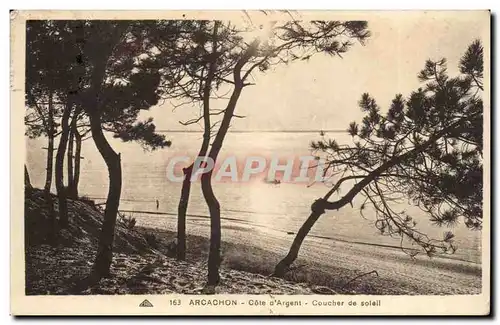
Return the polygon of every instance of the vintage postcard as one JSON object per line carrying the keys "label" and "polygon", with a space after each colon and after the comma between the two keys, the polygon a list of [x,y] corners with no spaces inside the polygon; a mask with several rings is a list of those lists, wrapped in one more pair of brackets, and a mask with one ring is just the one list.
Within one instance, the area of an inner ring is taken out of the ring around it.
{"label": "vintage postcard", "polygon": [[490,314],[490,11],[343,11],[244,10],[229,11],[11,11],[11,314],[16,315],[486,315]]}

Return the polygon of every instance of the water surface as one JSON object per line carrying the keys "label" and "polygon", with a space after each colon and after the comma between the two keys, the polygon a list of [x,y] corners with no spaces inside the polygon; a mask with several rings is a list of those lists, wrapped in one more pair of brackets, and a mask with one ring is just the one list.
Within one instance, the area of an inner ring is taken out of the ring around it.
{"label": "water surface", "polygon": [[[324,184],[316,184],[308,187],[306,183],[293,184],[289,183],[271,184],[264,182],[266,175],[259,175],[248,182],[231,182],[223,178],[221,182],[214,182],[214,191],[221,204],[223,225],[233,219],[255,226],[255,230],[265,235],[270,231],[296,232],[309,214],[311,202],[322,196],[329,190]],[[172,141],[172,147],[152,152],[145,151],[136,143],[123,144],[119,140],[111,139],[113,147],[122,154],[123,186],[120,210],[150,211],[168,214],[153,217],[175,218],[182,184],[169,181],[166,176],[166,169],[170,158],[179,155],[195,156],[201,142],[201,133],[172,133],[167,135]],[[250,133],[228,133],[220,157],[236,156],[239,161],[249,156],[279,157],[284,159],[309,154],[309,145],[311,141],[321,139],[318,133],[291,132],[285,133],[254,132]],[[312,235],[353,242],[382,245],[400,245],[400,239],[382,236],[373,225],[375,216],[367,210],[362,218],[359,210],[360,202],[354,201],[353,207],[347,205],[338,211],[329,211],[319,219],[311,231]],[[466,229],[463,222],[451,229],[434,227],[420,210],[407,206],[403,206],[418,223],[419,229],[437,238],[442,238],[444,231],[451,230],[456,234],[456,243],[459,248],[454,257],[480,263],[480,254],[481,232]],[[108,178],[105,164],[90,139],[84,142],[80,188],[80,194],[89,196],[102,203],[107,195]],[[43,187],[45,176],[45,151],[40,148],[47,146],[43,139],[28,140],[28,166],[33,184],[38,187]],[[202,195],[199,182],[193,183],[188,213],[202,217],[208,215],[208,210]],[[346,135],[332,133],[327,135],[335,138],[340,142],[350,141]],[[155,206],[159,200],[159,209]]]}

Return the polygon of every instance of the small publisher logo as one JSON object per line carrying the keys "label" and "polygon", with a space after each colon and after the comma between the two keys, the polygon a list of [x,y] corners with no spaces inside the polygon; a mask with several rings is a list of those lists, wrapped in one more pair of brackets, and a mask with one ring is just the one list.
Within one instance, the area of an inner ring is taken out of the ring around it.
{"label": "small publisher logo", "polygon": [[145,299],[139,306],[140,307],[153,307],[153,305],[149,300]]}

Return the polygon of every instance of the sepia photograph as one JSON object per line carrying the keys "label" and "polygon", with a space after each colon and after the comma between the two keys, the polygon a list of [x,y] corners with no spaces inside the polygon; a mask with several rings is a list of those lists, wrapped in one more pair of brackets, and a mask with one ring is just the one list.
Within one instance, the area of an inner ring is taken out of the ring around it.
{"label": "sepia photograph", "polygon": [[[11,152],[12,170],[11,259],[13,313],[53,313],[57,304],[62,313],[76,312],[86,302],[95,304],[82,313],[107,313],[96,299],[112,296],[116,304],[133,313],[200,313],[289,314],[488,314],[490,310],[490,11],[347,11],[244,10],[220,12],[131,12],[11,11]],[[391,299],[396,299],[399,308],[390,309]]]}

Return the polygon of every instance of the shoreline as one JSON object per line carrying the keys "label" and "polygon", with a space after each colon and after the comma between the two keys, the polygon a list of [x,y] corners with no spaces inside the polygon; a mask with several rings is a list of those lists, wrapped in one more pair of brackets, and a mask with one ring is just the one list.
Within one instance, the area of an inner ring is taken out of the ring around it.
{"label": "shoreline", "polygon": [[[400,246],[388,244],[351,240],[329,236],[327,236],[310,233],[306,238],[311,238],[322,239],[330,241],[341,242],[349,244],[373,246],[375,247],[401,250]],[[228,221],[235,224],[240,224],[252,227],[262,228],[266,228],[282,235],[287,235],[291,242],[296,234],[296,231],[287,231],[282,229],[272,228],[266,225],[254,223],[246,220],[235,218],[221,216],[221,221]],[[175,213],[137,210],[122,209],[119,213],[132,214],[136,219],[152,218],[159,218],[162,216],[170,216],[175,218],[177,216]],[[432,258],[445,259],[474,264],[480,266],[480,262],[454,255],[438,255]],[[205,221],[209,221],[209,216],[200,214],[186,214],[186,217],[198,219]],[[404,250],[411,250],[415,248],[405,246]],[[193,220],[187,219],[188,223]]]}
{"label": "shoreline", "polygon": [[[283,278],[271,277],[275,266],[287,253],[293,237],[281,231],[260,228],[253,225],[225,219],[222,225],[221,260],[221,284],[206,291],[206,265],[210,243],[209,219],[187,218],[187,238],[186,261],[178,261],[171,244],[176,237],[177,220],[173,218],[153,218],[133,216],[137,221],[131,226],[122,218],[118,219],[113,248],[112,277],[93,284],[81,284],[90,273],[94,258],[103,217],[102,210],[86,199],[69,200],[70,227],[61,232],[57,245],[47,245],[46,237],[49,232],[46,221],[49,213],[42,190],[34,190],[25,197],[26,289],[28,295],[100,294],[183,293],[198,294],[217,293],[290,294],[402,295],[453,295],[476,294],[481,292],[481,267],[476,264],[450,259],[411,258],[399,250],[386,247],[354,244],[349,242],[329,240],[308,236],[304,241],[298,258]],[[51,195],[52,200],[57,204],[57,196]]]}
{"label": "shoreline", "polygon": [[[180,261],[173,257],[174,253],[168,245],[168,237],[150,229],[128,224],[122,219],[117,220],[113,246],[113,257],[109,276],[94,278],[92,272],[104,215],[93,203],[84,199],[68,200],[69,223],[67,228],[60,230],[55,241],[50,239],[49,212],[45,194],[39,188],[25,193],[25,294],[29,296],[50,295],[95,295],[180,294],[263,294],[281,295],[314,294],[313,288],[306,283],[298,283],[279,278],[264,276],[247,271],[221,267],[219,271],[221,282],[216,286],[207,286],[206,281],[206,262],[200,258],[188,261]],[[57,196],[51,195],[52,204],[57,204]]]}
{"label": "shoreline", "polygon": [[[399,250],[384,247],[346,243],[341,241],[327,242],[319,238],[307,237],[296,261],[292,266],[292,270],[285,275],[284,279],[299,283],[304,282],[314,285],[327,287],[341,294],[441,295],[454,294],[476,294],[481,292],[481,265],[454,259],[420,257],[412,260]],[[276,264],[286,254],[293,237],[274,237],[247,227],[236,227],[230,224],[224,224],[222,234],[222,266],[232,269],[241,270],[268,276],[272,273]],[[187,259],[206,261],[209,244],[208,226],[194,223],[188,219],[187,226]],[[138,228],[146,232],[154,232],[157,236],[171,242],[176,237],[175,225],[164,220],[163,225],[153,225],[143,221],[148,217],[137,217]],[[425,274],[417,277],[413,274]]]}

